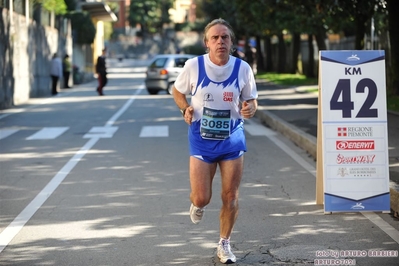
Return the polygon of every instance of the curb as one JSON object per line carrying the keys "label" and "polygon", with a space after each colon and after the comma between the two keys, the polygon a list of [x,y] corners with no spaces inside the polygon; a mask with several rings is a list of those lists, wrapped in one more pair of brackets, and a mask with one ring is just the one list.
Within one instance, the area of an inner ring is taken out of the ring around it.
{"label": "curb", "polygon": [[[266,110],[262,110],[262,106],[258,106],[258,110],[255,115],[255,117],[259,118],[263,124],[279,132],[292,141],[299,147],[303,149],[310,154],[315,161],[317,157],[317,138],[305,132],[293,125],[285,121],[279,117],[270,112]],[[392,212],[395,217],[399,217],[399,185],[393,182],[390,182],[390,203]]]}

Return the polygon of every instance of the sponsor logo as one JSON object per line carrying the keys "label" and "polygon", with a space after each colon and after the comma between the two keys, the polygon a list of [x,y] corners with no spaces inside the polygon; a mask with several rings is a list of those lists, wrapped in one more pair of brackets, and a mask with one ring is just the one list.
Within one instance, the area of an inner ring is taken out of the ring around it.
{"label": "sponsor logo", "polygon": [[376,155],[363,155],[349,156],[345,156],[341,154],[338,154],[336,160],[337,164],[372,164],[374,161]]}
{"label": "sponsor logo", "polygon": [[347,135],[347,128],[345,127],[338,127],[337,129],[337,133],[338,137],[346,137]]}
{"label": "sponsor logo", "polygon": [[347,57],[347,60],[350,61],[358,61],[361,59],[355,54],[350,55],[352,56]]}
{"label": "sponsor logo", "polygon": [[371,127],[338,127],[337,130],[337,136],[340,137],[372,137],[373,135],[373,128]]}
{"label": "sponsor logo", "polygon": [[343,177],[347,176],[354,177],[367,177],[376,176],[377,174],[377,169],[374,167],[349,167],[351,168],[343,167],[339,167],[337,171],[337,176]]}
{"label": "sponsor logo", "polygon": [[336,149],[339,150],[374,150],[375,148],[375,144],[373,140],[359,140],[351,141],[353,140],[348,140],[346,141],[336,141]]}
{"label": "sponsor logo", "polygon": [[357,203],[351,207],[351,209],[358,210],[365,209],[365,206],[361,205],[363,204],[359,202],[360,203]]}
{"label": "sponsor logo", "polygon": [[337,172],[338,175],[342,177],[347,176],[345,175],[349,175],[347,168],[339,168]]}
{"label": "sponsor logo", "polygon": [[214,101],[213,95],[209,93],[206,93],[204,96],[204,101],[207,102]]}
{"label": "sponsor logo", "polygon": [[232,102],[233,100],[234,93],[232,92],[223,92],[223,101]]}

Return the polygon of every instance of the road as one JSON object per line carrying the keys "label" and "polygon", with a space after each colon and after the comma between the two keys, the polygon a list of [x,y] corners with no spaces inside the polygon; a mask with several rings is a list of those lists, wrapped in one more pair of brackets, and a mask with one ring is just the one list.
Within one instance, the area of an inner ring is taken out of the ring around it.
{"label": "road", "polygon": [[[94,82],[77,86],[69,90],[64,90],[55,97],[32,100],[29,104],[0,113],[0,265],[80,265],[84,266],[121,265],[220,265],[216,255],[216,246],[218,239],[218,214],[220,207],[220,174],[215,176],[212,200],[200,225],[193,225],[188,217],[189,198],[187,128],[171,96],[164,93],[149,96],[143,86],[146,61],[110,61],[109,82],[102,97],[96,95]],[[232,237],[232,247],[238,259],[236,265],[309,265],[323,262],[348,262],[366,266],[383,265],[392,266],[399,265],[399,222],[388,214],[374,213],[348,213],[324,214],[322,205],[315,205],[315,163],[306,153],[280,134],[265,127],[255,118],[246,122],[248,152],[245,156],[245,170],[240,192],[240,213]]]}

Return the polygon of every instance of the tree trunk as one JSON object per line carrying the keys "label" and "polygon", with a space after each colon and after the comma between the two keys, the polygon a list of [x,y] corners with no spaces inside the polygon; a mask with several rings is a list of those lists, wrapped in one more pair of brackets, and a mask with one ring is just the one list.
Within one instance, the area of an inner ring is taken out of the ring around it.
{"label": "tree trunk", "polygon": [[273,69],[272,53],[272,49],[271,40],[270,36],[266,36],[264,40],[265,40],[265,53],[266,61],[265,71],[267,72],[271,72]]}
{"label": "tree trunk", "polygon": [[355,50],[363,50],[365,46],[364,39],[366,31],[366,23],[369,17],[358,15],[355,20],[356,25],[355,42]]}
{"label": "tree trunk", "polygon": [[395,0],[387,0],[388,18],[388,22],[390,42],[390,52],[391,56],[389,62],[390,60],[390,66],[388,69],[388,91],[390,94],[399,95],[399,49],[399,33],[397,29],[397,26],[399,22],[398,9],[399,11],[399,1]]}
{"label": "tree trunk", "polygon": [[308,34],[308,48],[309,52],[308,65],[306,72],[306,77],[310,78],[314,78],[315,77],[314,68],[314,62],[315,64],[314,55],[313,39],[313,35],[312,34]]}
{"label": "tree trunk", "polygon": [[292,39],[293,47],[292,66],[290,72],[291,73],[293,74],[297,73],[298,67],[298,58],[300,51],[300,34],[298,33],[294,33],[293,36],[293,41]]}
{"label": "tree trunk", "polygon": [[315,38],[318,48],[319,51],[323,50],[327,50],[326,41],[326,33],[324,29],[319,29],[317,33],[315,34]]}
{"label": "tree trunk", "polygon": [[284,40],[284,37],[282,33],[281,32],[278,36],[279,43],[278,44],[278,68],[277,72],[279,73],[283,73],[285,72],[286,60],[286,48]]}

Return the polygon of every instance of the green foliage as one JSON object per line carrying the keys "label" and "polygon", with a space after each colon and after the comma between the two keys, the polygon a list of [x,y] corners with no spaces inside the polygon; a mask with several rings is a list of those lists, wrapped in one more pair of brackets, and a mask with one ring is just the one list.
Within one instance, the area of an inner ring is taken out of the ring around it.
{"label": "green foliage", "polygon": [[392,95],[388,97],[387,98],[387,109],[393,111],[399,112],[399,96],[397,95]]}
{"label": "green foliage", "polygon": [[[209,0],[196,0],[197,8],[197,15],[203,20],[209,21],[216,18],[221,17],[229,21],[235,31],[236,35],[265,36],[269,36],[276,35],[284,31],[291,33],[297,32],[302,33],[318,34],[320,30],[338,33],[343,33],[347,36],[353,36],[356,31],[363,31],[359,34],[363,36],[365,32],[355,23],[358,21],[360,26],[368,23],[373,15],[386,13],[385,0],[349,0],[345,1],[327,0],[319,1],[309,0],[264,0],[260,1],[246,0],[221,0],[217,1]],[[380,29],[385,25],[377,24]],[[385,21],[382,19],[377,22]]]}
{"label": "green foliage", "polygon": [[67,7],[67,10],[70,11],[75,11],[77,7],[76,1],[74,0],[64,0]]}
{"label": "green foliage", "polygon": [[66,17],[70,18],[73,33],[73,37],[77,44],[89,44],[93,43],[95,37],[96,31],[96,29],[91,19],[90,15],[86,12],[71,12],[66,15]]}
{"label": "green foliage", "polygon": [[117,13],[119,12],[119,4],[118,2],[114,2],[106,1],[106,3],[110,8],[112,12]]}
{"label": "green foliage", "polygon": [[389,61],[389,66],[387,72],[389,75],[387,79],[388,85],[388,91],[392,94],[399,95],[399,33],[397,29],[398,22],[398,18],[399,2],[396,0],[387,0],[388,6],[388,10],[389,14],[388,17],[389,22],[390,42],[391,47],[390,51],[391,53],[391,57]]}
{"label": "green foliage", "polygon": [[308,78],[304,75],[296,74],[291,74],[285,73],[283,74],[267,72],[260,72],[255,76],[259,79],[265,79],[270,82],[280,85],[293,86],[313,85],[317,85],[318,83],[318,79],[316,78]]}
{"label": "green foliage", "polygon": [[175,31],[182,31],[187,32],[191,31],[202,32],[206,25],[204,22],[198,22],[194,23],[176,23],[175,26]]}
{"label": "green foliage", "polygon": [[64,0],[34,0],[34,3],[37,4],[41,4],[44,9],[48,11],[53,12],[58,15],[61,15],[66,13],[67,11],[67,6]]}
{"label": "green foliage", "polygon": [[[238,39],[243,39],[249,36],[253,36],[260,40],[269,40],[273,36],[279,36],[283,32],[288,34],[283,37],[290,35],[306,34],[315,37],[319,49],[326,49],[324,41],[328,33],[335,33],[345,37],[356,36],[355,49],[365,49],[364,35],[370,35],[371,19],[374,19],[375,35],[382,40],[389,40],[389,43],[378,43],[382,46],[378,48],[388,51],[387,86],[388,91],[399,96],[399,32],[397,28],[399,18],[398,14],[399,6],[399,0],[267,0],[221,0],[217,1],[211,0],[196,0],[197,12],[197,19],[203,23],[219,17],[226,19],[231,24]],[[259,55],[269,60],[266,64],[270,67],[273,63],[268,55]],[[283,56],[277,58],[285,63]],[[307,75],[314,71],[306,71]],[[273,51],[265,50],[266,54]],[[270,47],[268,44],[265,48]],[[257,66],[262,69],[261,65]],[[389,38],[385,37],[389,34]]]}
{"label": "green foliage", "polygon": [[171,22],[168,12],[172,6],[173,2],[172,0],[144,0],[142,1],[131,1],[128,19],[131,26],[134,27],[139,24],[144,35],[147,33],[161,32],[163,24]]}
{"label": "green foliage", "polygon": [[113,33],[112,22],[104,22],[104,40],[110,40],[112,36]]}

